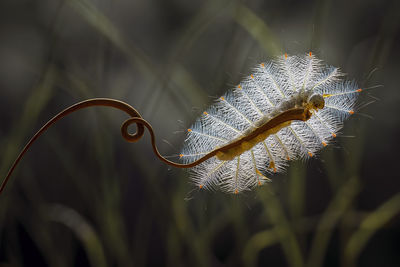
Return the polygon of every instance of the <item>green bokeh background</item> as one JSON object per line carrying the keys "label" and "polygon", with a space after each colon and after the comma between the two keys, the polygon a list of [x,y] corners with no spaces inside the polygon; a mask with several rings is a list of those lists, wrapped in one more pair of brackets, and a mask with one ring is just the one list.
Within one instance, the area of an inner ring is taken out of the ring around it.
{"label": "green bokeh background", "polygon": [[363,88],[384,85],[364,92],[359,103],[370,103],[347,121],[341,137],[317,156],[305,162],[293,162],[285,174],[274,176],[272,184],[238,195],[230,195],[196,189],[190,182],[186,171],[168,167],[158,161],[152,153],[148,135],[136,144],[126,143],[119,134],[119,127],[126,118],[121,112],[102,108],[80,111],[59,122],[37,141],[18,167],[0,200],[0,266],[294,266],[400,266],[400,183],[399,179],[400,93],[399,87],[400,55],[400,3],[395,0],[340,1],[326,0],[305,1],[217,0],[0,0],[0,177],[4,176],[21,148],[40,126],[65,107],[88,98],[107,97],[123,100],[135,107],[154,127],[161,152],[176,161],[185,136],[185,130],[207,106],[251,71],[254,65],[281,53],[300,54],[311,51],[330,65],[338,66]]}

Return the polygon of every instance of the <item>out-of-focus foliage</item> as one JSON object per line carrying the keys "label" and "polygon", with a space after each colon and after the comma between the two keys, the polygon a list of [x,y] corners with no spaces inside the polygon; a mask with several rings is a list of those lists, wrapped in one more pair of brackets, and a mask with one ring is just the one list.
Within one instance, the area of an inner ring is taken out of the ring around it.
{"label": "out-of-focus foliage", "polygon": [[154,126],[163,155],[179,154],[185,130],[207,105],[250,72],[253,65],[282,52],[296,54],[311,51],[331,65],[338,66],[364,88],[377,85],[385,86],[365,92],[364,103],[374,100],[346,123],[342,137],[318,156],[306,162],[294,162],[286,174],[274,177],[272,183],[254,191],[235,196],[199,190],[190,185],[185,171],[170,168],[157,161],[151,151],[148,135],[136,144],[128,144],[119,136],[119,127],[126,117],[122,114],[102,108],[80,111],[52,127],[32,148],[18,167],[0,200],[0,265],[9,266],[331,266],[399,266],[400,186],[398,171],[400,124],[399,57],[399,40],[400,6],[398,1],[341,1],[319,0],[312,1],[210,0],[206,1],[162,0],[1,0],[0,5],[0,174],[3,178],[20,149],[32,134],[58,111],[80,100],[95,97],[109,97],[123,100],[131,104]]}

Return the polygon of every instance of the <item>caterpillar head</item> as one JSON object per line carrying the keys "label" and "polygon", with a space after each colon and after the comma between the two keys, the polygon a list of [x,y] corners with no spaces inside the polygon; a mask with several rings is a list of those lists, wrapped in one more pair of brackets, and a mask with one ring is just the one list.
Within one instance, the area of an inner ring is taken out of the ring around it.
{"label": "caterpillar head", "polygon": [[325,105],[325,102],[323,96],[319,94],[314,94],[310,96],[307,101],[308,107],[309,109],[313,109],[317,111],[319,109],[323,109]]}

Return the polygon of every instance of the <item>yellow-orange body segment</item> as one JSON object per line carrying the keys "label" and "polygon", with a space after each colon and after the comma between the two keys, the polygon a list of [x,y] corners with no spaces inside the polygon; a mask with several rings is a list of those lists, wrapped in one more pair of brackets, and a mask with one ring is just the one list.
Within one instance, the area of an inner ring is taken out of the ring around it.
{"label": "yellow-orange body segment", "polygon": [[[239,145],[231,148],[225,151],[218,151],[216,155],[216,157],[220,160],[231,160],[243,153],[249,150],[259,143],[263,141],[269,136],[272,134],[276,134],[281,129],[290,125],[292,121],[287,121],[280,124],[257,135],[251,139],[249,140],[243,140],[244,136],[234,141],[236,142],[241,140],[243,141]],[[260,128],[255,128],[254,130],[249,133],[249,135],[250,135]]]}

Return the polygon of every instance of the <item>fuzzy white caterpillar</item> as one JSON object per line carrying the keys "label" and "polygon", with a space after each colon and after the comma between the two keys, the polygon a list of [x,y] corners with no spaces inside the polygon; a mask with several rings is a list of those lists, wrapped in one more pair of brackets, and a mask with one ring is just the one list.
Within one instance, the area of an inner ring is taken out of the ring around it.
{"label": "fuzzy white caterpillar", "polygon": [[354,107],[357,95],[361,91],[354,82],[344,81],[340,78],[342,75],[338,68],[325,65],[310,53],[300,56],[290,56],[284,55],[268,63],[263,63],[256,67],[251,75],[243,80],[237,87],[230,90],[213,105],[204,112],[188,130],[187,137],[180,157],[186,164],[195,161],[208,153],[249,135],[264,124],[279,115],[292,108],[310,105],[310,117],[306,121],[294,120],[283,123],[273,129],[258,135],[240,146],[221,152],[191,169],[191,177],[195,184],[201,188],[220,189],[225,192],[236,193],[247,190],[269,181],[268,174],[283,171],[287,166],[289,160],[310,157],[331,141],[342,127],[344,120],[350,115],[354,113]]}

